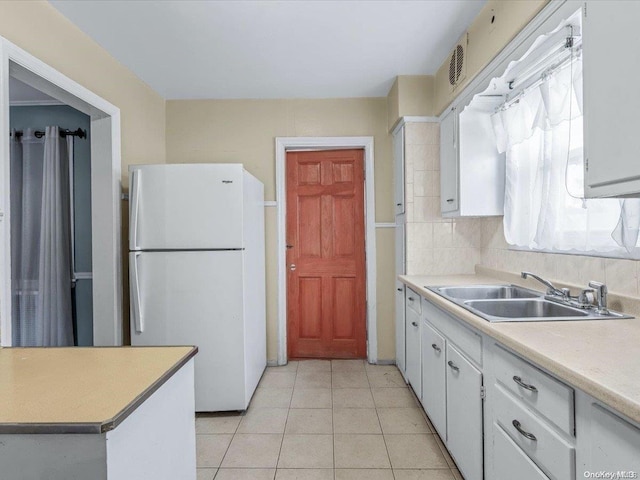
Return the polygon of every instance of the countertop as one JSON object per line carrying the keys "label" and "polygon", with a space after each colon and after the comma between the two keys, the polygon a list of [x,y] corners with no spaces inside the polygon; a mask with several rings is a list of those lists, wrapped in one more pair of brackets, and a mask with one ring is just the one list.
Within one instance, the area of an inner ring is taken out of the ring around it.
{"label": "countertop", "polygon": [[515,322],[491,323],[424,287],[429,286],[514,283],[540,290],[540,286],[511,278],[507,279],[481,273],[474,275],[427,276],[404,275],[398,278],[431,302],[462,320],[475,329],[493,338],[532,362],[552,373],[560,379],[592,396],[636,422],[640,424],[640,319],[542,322]]}
{"label": "countertop", "polygon": [[183,346],[179,347],[138,347],[0,348],[0,434],[9,433],[102,433],[113,429],[120,423],[198,352],[196,347]]}

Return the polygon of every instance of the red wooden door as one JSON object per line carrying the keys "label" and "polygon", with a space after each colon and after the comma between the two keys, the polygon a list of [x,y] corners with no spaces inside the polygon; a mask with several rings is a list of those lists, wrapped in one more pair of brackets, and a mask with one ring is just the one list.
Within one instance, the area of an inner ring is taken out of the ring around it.
{"label": "red wooden door", "polygon": [[287,154],[286,174],[287,188],[287,304],[288,358],[366,358],[366,291],[364,217],[364,173],[363,150],[333,150],[312,152],[291,152]]}

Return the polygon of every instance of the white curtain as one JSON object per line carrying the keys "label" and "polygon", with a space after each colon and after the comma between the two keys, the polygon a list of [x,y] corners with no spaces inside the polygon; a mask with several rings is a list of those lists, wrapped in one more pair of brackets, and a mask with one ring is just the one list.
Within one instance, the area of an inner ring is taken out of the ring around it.
{"label": "white curtain", "polygon": [[14,346],[73,346],[73,330],[71,290],[71,251],[69,173],[69,155],[72,150],[68,147],[73,138],[61,139],[58,127],[47,127],[44,138],[38,139],[32,129],[26,129],[20,139],[13,133],[11,145],[11,208],[12,310],[12,342]]}
{"label": "white curtain", "polygon": [[614,252],[635,257],[640,223],[640,199],[625,200],[609,199],[584,200],[582,90],[582,59],[578,55],[570,64],[550,75],[537,87],[525,92],[518,101],[492,116],[499,151],[506,152],[506,172],[504,229],[507,243],[540,250],[584,252]]}

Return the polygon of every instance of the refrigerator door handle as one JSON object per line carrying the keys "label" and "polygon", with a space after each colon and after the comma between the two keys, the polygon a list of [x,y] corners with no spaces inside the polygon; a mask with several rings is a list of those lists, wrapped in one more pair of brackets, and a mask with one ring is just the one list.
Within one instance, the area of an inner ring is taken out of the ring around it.
{"label": "refrigerator door handle", "polygon": [[141,253],[136,251],[133,256],[133,261],[130,266],[131,272],[131,295],[133,302],[133,312],[135,333],[143,333],[144,329],[144,321],[141,308],[140,291],[138,268],[138,258]]}
{"label": "refrigerator door handle", "polygon": [[130,222],[130,249],[135,250],[138,248],[137,243],[138,218],[140,187],[140,181],[141,171],[137,170],[131,170],[131,177],[130,200],[131,201],[130,208],[131,215]]}

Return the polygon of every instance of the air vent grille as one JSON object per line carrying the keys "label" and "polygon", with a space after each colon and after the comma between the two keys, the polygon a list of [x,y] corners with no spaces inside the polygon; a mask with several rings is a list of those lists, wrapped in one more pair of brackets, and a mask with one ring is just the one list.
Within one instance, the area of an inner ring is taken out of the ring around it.
{"label": "air vent grille", "polygon": [[467,40],[466,33],[455,47],[450,56],[449,63],[449,83],[453,90],[465,77],[466,71],[465,56],[465,52]]}

